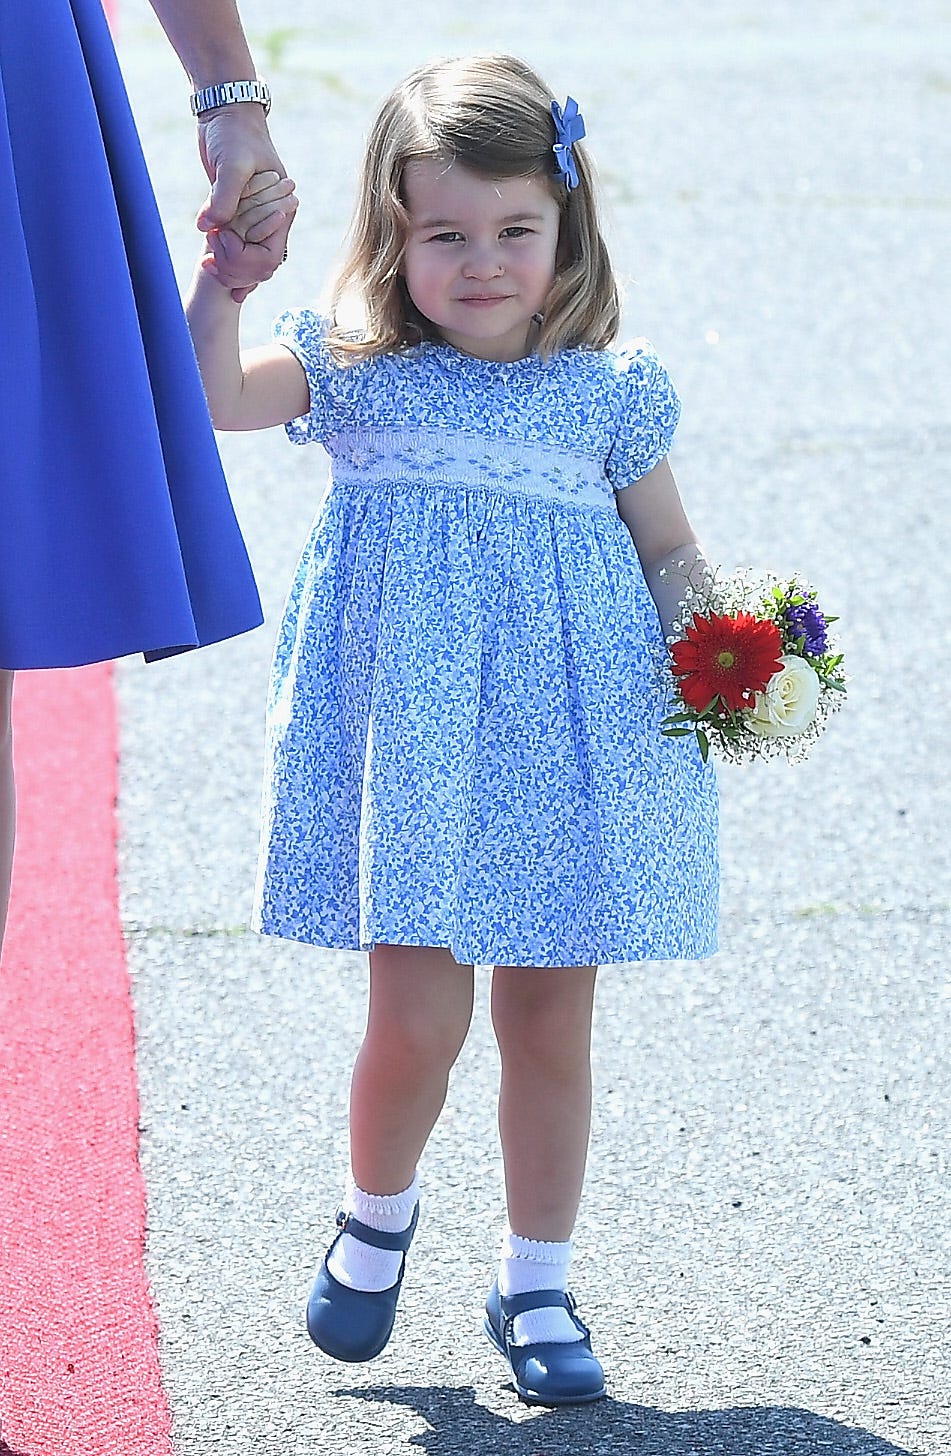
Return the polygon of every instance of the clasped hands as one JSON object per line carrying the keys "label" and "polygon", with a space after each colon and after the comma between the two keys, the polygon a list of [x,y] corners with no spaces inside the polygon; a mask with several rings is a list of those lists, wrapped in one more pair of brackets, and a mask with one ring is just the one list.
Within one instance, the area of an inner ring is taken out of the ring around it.
{"label": "clasped hands", "polygon": [[206,250],[200,262],[239,304],[261,282],[268,280],[286,257],[287,238],[299,203],[293,187],[271,142],[261,107],[247,103],[224,107],[199,123],[199,149],[212,189],[196,223],[205,236]]}
{"label": "clasped hands", "polygon": [[226,226],[210,229],[205,233],[206,250],[200,261],[201,268],[214,275],[219,283],[229,289],[235,302],[242,302],[258,283],[268,280],[286,257],[286,239],[298,205],[292,180],[271,171],[254,174],[241,192],[237,209]]}

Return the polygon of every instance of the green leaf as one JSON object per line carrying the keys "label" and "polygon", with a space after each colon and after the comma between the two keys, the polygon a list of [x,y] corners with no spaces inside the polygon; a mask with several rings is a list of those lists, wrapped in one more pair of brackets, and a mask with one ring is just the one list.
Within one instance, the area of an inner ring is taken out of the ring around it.
{"label": "green leaf", "polygon": [[696,736],[702,760],[705,764],[707,762],[709,753],[709,739],[702,729],[697,729]]}

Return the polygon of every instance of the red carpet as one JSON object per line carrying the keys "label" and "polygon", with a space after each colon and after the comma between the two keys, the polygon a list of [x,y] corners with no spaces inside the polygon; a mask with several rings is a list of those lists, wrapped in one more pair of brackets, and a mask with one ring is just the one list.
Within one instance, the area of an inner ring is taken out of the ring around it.
{"label": "red carpet", "polygon": [[13,897],[0,988],[0,1456],[167,1456],[171,1449],[169,1416],[160,1381],[155,1322],[143,1269],[145,1214],[144,1187],[137,1159],[138,1110],[130,991],[118,913],[116,856],[117,722],[110,666],[51,673],[23,673],[17,678],[14,710],[20,814]]}

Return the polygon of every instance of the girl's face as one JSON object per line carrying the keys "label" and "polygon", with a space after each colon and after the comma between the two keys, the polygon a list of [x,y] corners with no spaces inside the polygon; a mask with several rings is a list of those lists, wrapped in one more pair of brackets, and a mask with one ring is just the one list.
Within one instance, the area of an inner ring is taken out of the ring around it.
{"label": "girl's face", "polygon": [[534,177],[490,179],[462,166],[435,159],[409,161],[403,171],[403,190],[410,221],[401,270],[412,301],[449,344],[461,351],[488,360],[515,360],[529,354],[534,315],[543,310],[554,279],[559,236],[560,210],[545,179]]}

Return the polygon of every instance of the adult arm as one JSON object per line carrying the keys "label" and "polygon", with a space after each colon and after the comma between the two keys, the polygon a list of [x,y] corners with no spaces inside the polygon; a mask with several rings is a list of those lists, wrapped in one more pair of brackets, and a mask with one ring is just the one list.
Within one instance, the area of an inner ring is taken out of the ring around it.
{"label": "adult arm", "polygon": [[[203,115],[198,122],[199,153],[212,187],[208,198],[198,215],[198,227],[205,232],[227,227],[237,210],[243,192],[254,174],[276,172],[281,178],[287,174],[270,138],[263,106],[255,101],[223,106]],[[196,90],[221,82],[256,79],[256,71],[235,0],[150,0],[154,11]],[[272,235],[230,250],[230,271],[219,273],[219,283],[234,291],[237,302],[257,284],[269,278],[282,261],[294,212],[292,207]]]}
{"label": "adult arm", "polygon": [[[198,219],[203,231],[227,225],[237,209],[242,191],[254,173],[276,171],[280,177],[286,173],[271,141],[262,104],[244,101],[211,111],[198,121],[199,151],[213,190]],[[235,0],[151,0],[152,7],[196,90],[227,81],[256,79],[256,71]]]}

